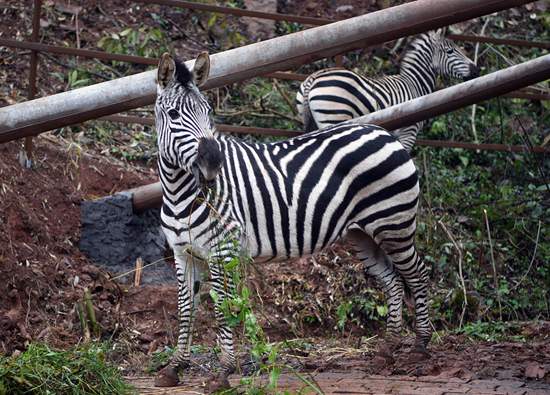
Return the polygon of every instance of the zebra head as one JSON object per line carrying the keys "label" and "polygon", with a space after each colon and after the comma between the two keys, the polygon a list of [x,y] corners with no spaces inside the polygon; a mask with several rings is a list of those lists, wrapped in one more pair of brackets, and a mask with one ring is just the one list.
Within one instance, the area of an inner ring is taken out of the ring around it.
{"label": "zebra head", "polygon": [[197,181],[212,182],[221,168],[223,159],[218,143],[215,137],[215,127],[211,115],[211,108],[205,97],[200,93],[199,89],[208,79],[210,64],[208,53],[201,53],[196,60],[192,73],[186,66],[165,53],[160,60],[157,73],[157,97],[155,107],[156,124],[159,155],[170,167],[176,167],[193,174]]}
{"label": "zebra head", "polygon": [[429,38],[432,43],[434,49],[433,58],[433,67],[436,73],[444,77],[448,77],[468,80],[479,76],[479,69],[473,61],[468,58],[454,42],[445,37],[445,29],[439,29],[428,33]]}

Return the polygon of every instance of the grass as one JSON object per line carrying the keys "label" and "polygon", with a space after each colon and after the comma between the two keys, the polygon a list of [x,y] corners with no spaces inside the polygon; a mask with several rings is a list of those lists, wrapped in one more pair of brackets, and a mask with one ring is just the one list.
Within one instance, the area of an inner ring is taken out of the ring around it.
{"label": "grass", "polygon": [[80,346],[67,350],[57,350],[42,344],[35,343],[30,345],[27,350],[18,356],[6,357],[0,357],[0,395],[17,394],[129,394],[135,393],[132,387],[124,381],[118,369],[107,361],[107,354],[108,346],[104,344],[89,344]]}

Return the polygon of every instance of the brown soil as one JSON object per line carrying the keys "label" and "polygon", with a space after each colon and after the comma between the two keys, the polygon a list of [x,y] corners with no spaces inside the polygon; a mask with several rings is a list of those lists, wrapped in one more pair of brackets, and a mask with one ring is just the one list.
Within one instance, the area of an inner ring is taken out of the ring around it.
{"label": "brown soil", "polygon": [[35,340],[45,341],[54,345],[74,344],[79,336],[78,320],[74,307],[76,301],[82,298],[83,288],[88,288],[92,293],[100,322],[107,332],[114,330],[118,310],[123,296],[123,290],[83,256],[78,249],[80,218],[79,204],[82,199],[90,199],[140,185],[154,178],[148,170],[141,170],[80,154],[77,150],[51,143],[55,139],[42,137],[36,143],[35,160],[36,168],[32,170],[23,170],[17,159],[20,144],[14,142],[0,145],[0,194],[3,208],[0,212],[0,275],[4,280],[3,291],[0,295],[0,351],[7,353],[23,348],[26,341]]}

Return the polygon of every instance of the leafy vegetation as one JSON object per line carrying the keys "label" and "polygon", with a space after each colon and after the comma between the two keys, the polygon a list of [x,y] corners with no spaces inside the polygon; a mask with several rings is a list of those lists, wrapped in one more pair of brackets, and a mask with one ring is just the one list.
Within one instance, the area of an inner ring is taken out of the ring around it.
{"label": "leafy vegetation", "polygon": [[130,394],[134,392],[131,386],[124,382],[118,369],[107,362],[107,345],[95,344],[92,343],[67,350],[56,350],[42,344],[30,344],[26,351],[19,355],[10,357],[0,356],[0,395],[29,393],[38,394],[106,394]]}
{"label": "leafy vegetation", "polygon": [[[136,29],[129,27],[118,33],[112,33],[101,38],[97,44],[99,48],[101,48],[107,52],[119,54],[126,54],[145,57],[159,58],[164,52],[168,52],[170,48],[169,40],[161,29],[157,27],[141,27]],[[113,65],[127,65],[127,63],[113,61]]]}
{"label": "leafy vegetation", "polygon": [[521,326],[514,322],[505,322],[501,321],[489,322],[476,321],[476,322],[469,323],[463,327],[456,330],[455,333],[463,334],[474,340],[492,341],[493,342],[507,340],[525,341],[524,336],[520,334]]}

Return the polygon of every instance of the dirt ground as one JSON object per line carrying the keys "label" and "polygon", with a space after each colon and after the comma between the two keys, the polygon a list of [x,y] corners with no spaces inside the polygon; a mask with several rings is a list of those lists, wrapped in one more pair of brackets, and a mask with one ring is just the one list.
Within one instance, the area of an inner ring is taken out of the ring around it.
{"label": "dirt ground", "polygon": [[[24,348],[28,341],[43,341],[54,346],[65,347],[79,342],[83,337],[74,303],[82,299],[85,287],[91,291],[103,338],[118,341],[126,348],[120,362],[129,374],[142,374],[143,364],[153,352],[174,344],[177,331],[175,286],[147,286],[135,287],[119,284],[81,255],[77,248],[79,233],[79,202],[151,181],[154,177],[151,170],[81,153],[53,137],[44,136],[37,140],[36,170],[23,170],[17,160],[19,144],[14,142],[0,146],[0,194],[4,206],[0,214],[0,275],[6,285],[0,296],[0,351],[7,355]],[[376,359],[377,340],[365,340],[366,334],[382,330],[378,321],[365,328],[354,325],[351,332],[341,333],[334,329],[334,319],[323,315],[313,324],[296,325],[304,319],[295,312],[320,314],[338,288],[335,284],[342,279],[336,273],[347,272],[354,276],[354,262],[335,258],[346,254],[337,247],[335,252],[322,254],[313,260],[305,259],[286,264],[259,267],[256,274],[251,269],[250,284],[258,295],[260,321],[271,341],[290,340],[300,336],[302,340],[290,342],[288,348],[281,353],[284,363],[296,370],[310,372],[359,371],[365,374],[452,377],[463,379],[520,379],[526,382],[550,383],[550,322],[524,324],[521,328],[522,341],[492,342],[474,342],[464,336],[446,336],[431,345],[431,359],[418,363],[408,361],[407,343],[396,353],[394,362]],[[212,327],[211,302],[207,301],[200,308],[194,343],[208,347],[214,344],[214,330],[204,330]],[[216,368],[211,355],[199,352],[195,355],[199,369],[194,374],[205,375],[204,367]]]}
{"label": "dirt ground", "polygon": [[[16,159],[21,143],[15,142],[0,145],[0,311],[0,352],[7,355],[23,350],[29,341],[41,341],[61,348],[77,344],[83,336],[76,308],[86,289],[90,290],[97,317],[102,329],[102,339],[110,339],[122,345],[120,361],[128,374],[143,374],[142,368],[153,352],[174,344],[177,336],[176,289],[170,286],[135,287],[119,284],[79,252],[80,202],[156,181],[154,166],[135,166],[92,151],[86,151],[57,135],[47,134],[35,140],[35,170],[23,170]],[[431,345],[431,359],[419,363],[409,362],[406,345],[396,353],[394,362],[375,360],[377,341],[364,338],[381,332],[381,320],[361,316],[366,325],[352,324],[350,332],[341,333],[335,329],[336,296],[357,294],[357,285],[373,285],[363,278],[360,268],[341,245],[315,258],[251,268],[249,280],[259,306],[260,323],[272,342],[300,338],[300,346],[289,347],[282,355],[285,364],[301,371],[327,373],[338,371],[359,372],[368,375],[453,378],[464,380],[519,380],[533,386],[550,384],[550,322],[538,322],[522,325],[522,341],[490,342],[474,342],[465,336],[448,335]],[[92,48],[102,32],[128,24],[153,21],[150,12],[134,7],[127,13],[125,1],[88,1],[79,21],[85,26],[79,39],[83,47]],[[13,53],[3,48],[0,59],[0,107],[23,100],[26,89],[25,81],[19,77],[28,73],[28,52]],[[29,36],[30,1],[8,1],[0,10],[0,31],[2,37],[19,38]],[[212,328],[211,302],[205,301],[200,310],[195,332],[195,343],[207,347],[214,345],[215,335]],[[70,15],[65,13],[65,21],[43,27],[48,43],[59,44],[76,40]],[[52,72],[67,72],[63,64],[51,63],[48,68],[41,68],[39,74],[40,95],[65,90],[65,85],[51,77]],[[376,9],[376,2],[348,2],[356,7],[337,12],[337,2],[326,0],[322,16],[345,17]],[[311,14],[311,2],[288,1],[279,6],[279,11],[307,15]],[[196,42],[181,40],[180,54],[195,54],[204,49]],[[210,355],[199,352],[195,356],[197,364],[215,367]],[[383,297],[379,291],[369,291],[368,297],[379,301]],[[207,373],[201,367],[192,373],[198,380]],[[64,13],[56,10],[55,18],[61,18]]]}

